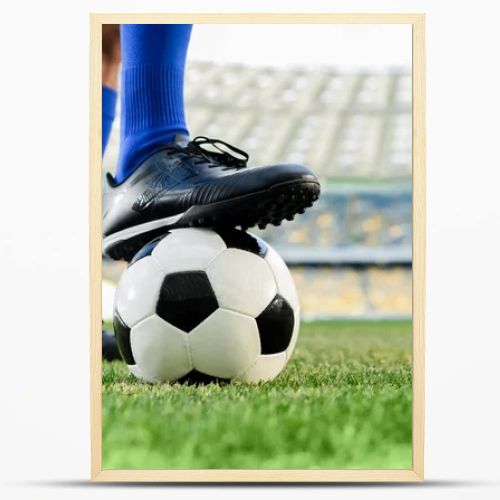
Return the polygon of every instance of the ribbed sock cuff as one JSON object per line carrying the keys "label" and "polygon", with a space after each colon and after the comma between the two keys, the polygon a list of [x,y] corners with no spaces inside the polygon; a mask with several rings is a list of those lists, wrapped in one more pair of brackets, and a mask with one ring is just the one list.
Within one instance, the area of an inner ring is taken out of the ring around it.
{"label": "ribbed sock cuff", "polygon": [[127,90],[122,93],[122,117],[121,128],[122,138],[151,129],[163,128],[170,131],[177,130],[186,130],[184,111],[183,88],[184,70],[175,66],[167,65],[159,65],[149,66],[145,65],[126,68],[122,72],[122,88]]}

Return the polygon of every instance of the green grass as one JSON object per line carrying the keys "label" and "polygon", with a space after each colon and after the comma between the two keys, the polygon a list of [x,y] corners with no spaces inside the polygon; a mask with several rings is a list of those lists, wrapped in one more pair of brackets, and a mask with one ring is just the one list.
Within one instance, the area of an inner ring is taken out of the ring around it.
{"label": "green grass", "polygon": [[194,386],[160,384],[150,385],[135,380],[122,362],[103,363],[103,465],[104,469],[212,468],[411,468],[411,322],[320,322],[303,324],[294,356],[285,370],[276,380],[255,386],[241,384]]}

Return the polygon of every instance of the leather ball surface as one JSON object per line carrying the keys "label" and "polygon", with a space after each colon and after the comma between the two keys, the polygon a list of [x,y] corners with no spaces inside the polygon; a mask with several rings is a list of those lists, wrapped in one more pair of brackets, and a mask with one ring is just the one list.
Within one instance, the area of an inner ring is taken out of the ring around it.
{"label": "leather ball surface", "polygon": [[149,382],[164,381],[201,382],[237,380],[254,383],[273,379],[284,369],[293,352],[299,329],[299,306],[296,290],[289,270],[277,252],[262,240],[249,233],[234,229],[213,230],[192,228],[174,230],[148,244],[139,251],[123,274],[117,288],[114,309],[114,329],[120,353],[134,375]]}

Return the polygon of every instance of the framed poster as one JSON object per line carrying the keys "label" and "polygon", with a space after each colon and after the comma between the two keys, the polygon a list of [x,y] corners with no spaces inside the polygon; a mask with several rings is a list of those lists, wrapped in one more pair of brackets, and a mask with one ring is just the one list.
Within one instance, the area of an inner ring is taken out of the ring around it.
{"label": "framed poster", "polygon": [[331,14],[93,14],[90,18],[90,242],[92,479],[97,481],[258,482],[423,481],[424,395],[425,175],[425,62],[423,14]]}

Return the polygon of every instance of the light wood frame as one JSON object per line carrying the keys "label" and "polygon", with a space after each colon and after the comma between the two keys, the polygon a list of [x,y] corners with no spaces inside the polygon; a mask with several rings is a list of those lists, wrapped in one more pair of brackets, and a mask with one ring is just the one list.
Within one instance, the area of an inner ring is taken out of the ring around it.
{"label": "light wood frame", "polygon": [[[89,201],[90,233],[89,250],[90,272],[91,422],[91,479],[95,481],[120,482],[127,481],[162,482],[412,482],[423,481],[424,475],[424,352],[425,272],[425,28],[425,15],[401,13],[324,13],[318,14],[244,13],[122,14],[90,14],[90,141]],[[101,235],[102,210],[101,205],[101,92],[102,69],[101,40],[103,24],[125,24],[130,23],[265,24],[411,24],[413,48],[412,63],[413,95],[413,299],[413,412],[412,439],[413,469],[403,470],[204,470],[102,470],[102,441],[101,280],[102,276]]]}

